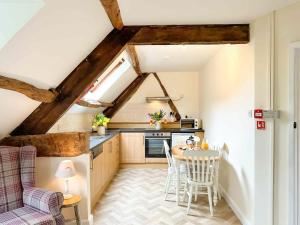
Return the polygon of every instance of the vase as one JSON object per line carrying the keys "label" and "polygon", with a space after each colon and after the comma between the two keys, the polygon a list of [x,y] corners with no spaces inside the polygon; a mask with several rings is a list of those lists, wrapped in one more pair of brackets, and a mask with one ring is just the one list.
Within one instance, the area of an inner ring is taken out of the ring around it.
{"label": "vase", "polygon": [[155,124],[155,128],[156,130],[160,130],[161,128],[161,123],[157,121]]}
{"label": "vase", "polygon": [[106,131],[106,127],[104,126],[99,126],[97,131],[99,135],[105,135]]}

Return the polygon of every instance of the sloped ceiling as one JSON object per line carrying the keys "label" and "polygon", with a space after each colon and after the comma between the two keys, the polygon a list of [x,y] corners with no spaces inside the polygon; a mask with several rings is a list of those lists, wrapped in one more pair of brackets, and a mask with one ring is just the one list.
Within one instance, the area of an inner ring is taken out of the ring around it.
{"label": "sloped ceiling", "polygon": [[218,50],[225,45],[167,45],[163,46],[159,45],[149,45],[147,46],[136,46],[136,49],[140,64],[142,72],[178,72],[199,71],[202,66],[214,55],[215,55]]}
{"label": "sloped ceiling", "polygon": [[[0,74],[25,81],[42,88],[56,87],[98,44],[113,28],[104,10],[98,0],[46,0],[45,4],[25,26],[17,32],[15,36],[0,50]],[[0,89],[0,106],[1,110],[0,123],[0,138],[8,134],[28,116],[40,103],[29,99],[21,94],[5,90]]]}
{"label": "sloped ceiling", "polygon": [[121,11],[121,13],[124,24],[129,25],[150,25],[154,24],[156,25],[177,24],[175,25],[184,24],[215,24],[238,23],[249,23],[254,19],[281,7],[286,6],[298,0],[150,0],[118,0]]}

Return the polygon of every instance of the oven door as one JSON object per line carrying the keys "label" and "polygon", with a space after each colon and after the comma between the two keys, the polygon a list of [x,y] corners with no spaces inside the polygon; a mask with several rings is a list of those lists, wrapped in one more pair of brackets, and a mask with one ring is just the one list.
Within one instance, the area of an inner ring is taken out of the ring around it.
{"label": "oven door", "polygon": [[145,154],[146,158],[164,158],[166,157],[164,149],[164,142],[163,142],[165,139],[170,147],[171,139],[170,137],[146,137],[145,140]]}

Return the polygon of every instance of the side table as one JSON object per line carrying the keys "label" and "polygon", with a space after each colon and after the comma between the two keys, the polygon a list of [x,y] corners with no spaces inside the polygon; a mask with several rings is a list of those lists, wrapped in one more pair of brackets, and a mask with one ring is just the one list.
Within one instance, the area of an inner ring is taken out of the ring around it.
{"label": "side table", "polygon": [[78,205],[81,199],[82,198],[78,195],[75,195],[69,199],[66,199],[64,200],[62,208],[66,208],[73,207],[74,209],[75,217],[74,219],[66,220],[65,219],[66,224],[68,222],[72,222],[76,221],[76,223],[77,225],[81,225],[81,224],[80,218],[78,210]]}

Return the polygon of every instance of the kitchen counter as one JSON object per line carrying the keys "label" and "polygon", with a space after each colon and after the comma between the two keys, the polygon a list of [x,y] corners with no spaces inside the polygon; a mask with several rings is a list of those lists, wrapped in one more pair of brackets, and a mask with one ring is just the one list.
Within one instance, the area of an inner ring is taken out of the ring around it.
{"label": "kitchen counter", "polygon": [[99,134],[95,132],[94,134],[94,132],[90,134],[90,143],[89,148],[92,149],[97,146],[104,143],[105,142],[112,138],[120,133],[120,131],[118,130],[107,130],[106,134],[104,135],[99,135]]}
{"label": "kitchen counter", "polygon": [[95,158],[103,152],[102,144],[109,140],[120,133],[118,130],[107,130],[106,134],[104,135],[97,135],[99,134],[95,132],[90,134],[90,139],[89,148],[92,153],[93,157],[94,158]]}
{"label": "kitchen counter", "polygon": [[181,133],[200,132],[204,132],[204,130],[202,129],[190,129],[170,128],[163,128],[159,130],[157,130],[153,128],[117,128],[115,129],[107,129],[106,134],[102,136],[95,132],[91,133],[90,136],[90,141],[89,146],[90,152],[91,150],[93,154],[93,158],[97,157],[98,155],[102,153],[103,150],[101,146],[104,143],[120,133],[124,132],[125,133],[143,133],[162,132]]}
{"label": "kitchen counter", "polygon": [[117,131],[121,133],[124,132],[137,132],[137,133],[141,132],[145,133],[160,132],[164,132],[179,133],[183,133],[200,132],[204,132],[204,130],[202,128],[198,129],[190,129],[172,128],[163,128],[159,130],[157,130],[154,128],[117,128],[115,129],[108,129],[108,131]]}

